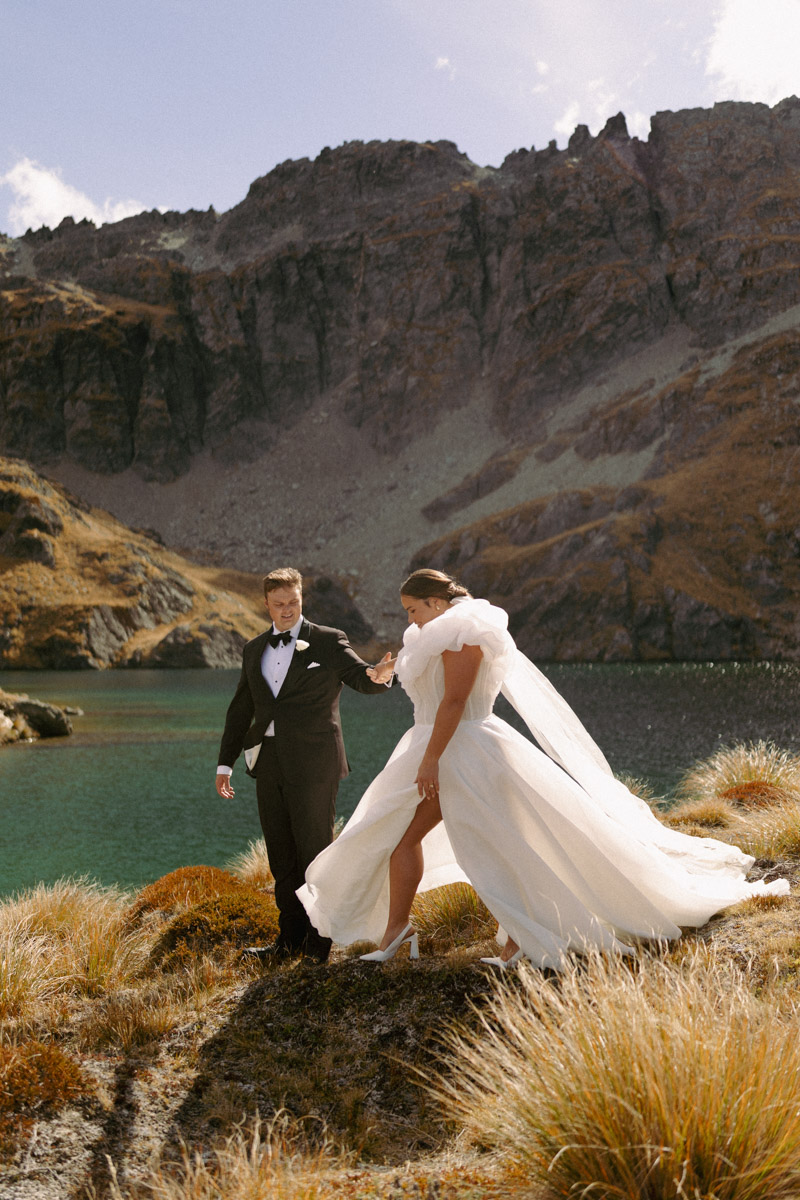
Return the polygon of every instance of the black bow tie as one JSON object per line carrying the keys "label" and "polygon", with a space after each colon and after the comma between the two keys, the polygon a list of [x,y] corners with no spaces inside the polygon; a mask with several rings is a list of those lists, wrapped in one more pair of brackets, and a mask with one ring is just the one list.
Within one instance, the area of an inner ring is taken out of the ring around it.
{"label": "black bow tie", "polygon": [[274,648],[277,648],[281,644],[286,645],[290,644],[292,640],[292,636],[291,631],[284,631],[286,632],[272,633],[268,635],[269,644]]}

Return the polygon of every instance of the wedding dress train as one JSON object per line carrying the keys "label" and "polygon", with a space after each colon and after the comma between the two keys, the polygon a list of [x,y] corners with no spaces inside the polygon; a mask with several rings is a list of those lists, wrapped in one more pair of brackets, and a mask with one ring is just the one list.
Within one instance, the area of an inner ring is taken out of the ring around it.
{"label": "wedding dress train", "polygon": [[[754,859],[722,841],[685,835],[663,825],[646,804],[615,779],[603,755],[559,693],[513,644],[505,612],[483,600],[462,598],[423,627],[409,626],[397,664],[398,678],[414,703],[414,723],[365,793],[338,839],[314,860],[298,893],[319,933],[341,944],[382,938],[389,912],[389,857],[411,821],[420,799],[414,782],[444,690],[443,651],[479,644],[483,658],[461,722],[439,761],[442,822],[422,840],[425,868],[420,890],[468,880],[494,916],[536,966],[560,968],[569,950],[630,951],[629,939],[674,939],[684,927],[703,925],[714,913],[751,895],[788,893],[787,881],[747,883],[745,876]],[[500,690],[509,699],[543,749],[529,741],[491,711]]]}

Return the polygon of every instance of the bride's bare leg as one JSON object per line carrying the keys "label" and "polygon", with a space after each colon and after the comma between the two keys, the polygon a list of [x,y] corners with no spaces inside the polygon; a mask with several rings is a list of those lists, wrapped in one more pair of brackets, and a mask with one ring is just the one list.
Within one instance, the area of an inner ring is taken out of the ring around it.
{"label": "bride's bare leg", "polygon": [[399,935],[408,923],[411,906],[424,870],[421,840],[441,819],[438,797],[427,796],[419,804],[408,828],[393,852],[390,861],[389,877],[390,885],[390,906],[387,927],[379,948],[384,949]]}
{"label": "bride's bare leg", "polygon": [[503,962],[507,962],[518,950],[519,948],[516,942],[509,936],[503,948],[500,956]]}

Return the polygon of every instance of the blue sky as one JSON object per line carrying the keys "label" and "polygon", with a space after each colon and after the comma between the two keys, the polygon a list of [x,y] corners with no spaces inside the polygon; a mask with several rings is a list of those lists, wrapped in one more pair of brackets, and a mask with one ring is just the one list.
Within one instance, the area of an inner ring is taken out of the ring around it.
{"label": "blue sky", "polygon": [[631,133],[646,138],[653,112],[714,104],[719,99],[759,100],[771,104],[800,90],[800,0],[415,0],[0,0],[0,231],[15,235],[70,215],[108,222],[142,209],[230,208],[244,197],[251,181],[287,158],[315,157],[323,147],[357,139],[453,140],[476,164],[497,166],[515,148],[564,144],[578,122],[597,132],[615,112],[624,111]]}

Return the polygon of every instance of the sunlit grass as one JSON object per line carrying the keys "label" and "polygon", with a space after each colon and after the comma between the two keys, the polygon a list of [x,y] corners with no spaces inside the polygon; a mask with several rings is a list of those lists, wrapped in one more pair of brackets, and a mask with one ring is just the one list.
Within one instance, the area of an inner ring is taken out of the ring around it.
{"label": "sunlit grass", "polygon": [[155,1166],[139,1184],[130,1186],[113,1179],[110,1189],[111,1200],[212,1200],[324,1200],[343,1195],[340,1176],[348,1160],[344,1153],[328,1140],[317,1122],[317,1145],[301,1123],[280,1112],[267,1126],[256,1121],[249,1132],[239,1129],[220,1147],[208,1153],[184,1147],[180,1163],[175,1167]]}
{"label": "sunlit grass", "polygon": [[694,765],[681,779],[676,793],[680,798],[711,801],[726,800],[743,807],[763,807],[779,803],[800,799],[800,757],[763,740],[729,747],[723,747],[708,759]]}
{"label": "sunlit grass", "polygon": [[121,892],[81,880],[62,880],[50,886],[40,885],[0,903],[0,1017],[24,1018],[36,1004],[55,995],[96,995],[134,979],[146,962],[151,938],[143,931],[132,931],[125,928],[124,915],[127,900]]}
{"label": "sunlit grass", "polygon": [[158,914],[170,916],[208,899],[240,891],[243,885],[231,872],[220,868],[203,865],[197,865],[178,868],[161,877],[145,887],[137,894],[127,914],[128,922],[136,924],[149,914]]}
{"label": "sunlit grass", "polygon": [[726,828],[736,821],[736,809],[732,802],[713,797],[685,801],[676,805],[665,813],[658,814],[664,822],[674,828],[691,827],[699,827],[706,831]]}
{"label": "sunlit grass", "polygon": [[615,776],[632,794],[645,801],[650,807],[657,808],[662,798],[655,793],[650,782],[637,776],[625,773]]}
{"label": "sunlit grass", "polygon": [[757,858],[777,860],[789,858],[800,858],[800,799],[776,804],[765,810],[746,811],[735,826],[735,842],[741,849]]}
{"label": "sunlit grass", "polygon": [[255,888],[266,888],[274,884],[274,879],[269,865],[264,838],[258,838],[250,841],[247,848],[231,860],[225,867],[228,871],[246,885]]}
{"label": "sunlit grass", "polygon": [[497,923],[472,887],[465,883],[454,883],[419,894],[414,901],[411,912],[411,920],[418,934],[437,950],[449,950],[494,937],[497,929]]}
{"label": "sunlit grass", "polygon": [[637,965],[591,960],[550,984],[534,971],[524,970],[516,987],[499,983],[479,1031],[450,1037],[452,1057],[438,1090],[449,1112],[482,1144],[508,1156],[555,1196],[597,1195],[638,1200],[713,1196],[717,1200],[787,1200],[800,1194],[800,1018],[793,1008],[780,1019],[773,1005],[751,993],[743,976],[705,950],[678,963],[648,958]]}
{"label": "sunlit grass", "polygon": [[56,993],[62,983],[53,967],[48,939],[41,935],[31,934],[29,924],[25,919],[15,922],[7,921],[0,930],[0,1020],[24,1018],[33,1006]]}

